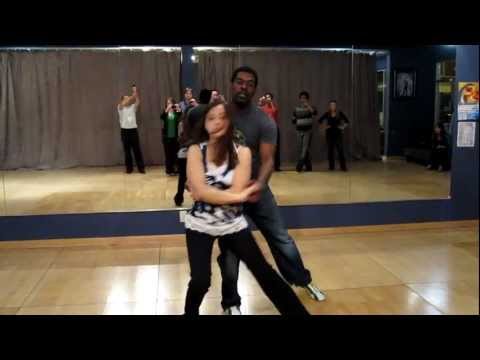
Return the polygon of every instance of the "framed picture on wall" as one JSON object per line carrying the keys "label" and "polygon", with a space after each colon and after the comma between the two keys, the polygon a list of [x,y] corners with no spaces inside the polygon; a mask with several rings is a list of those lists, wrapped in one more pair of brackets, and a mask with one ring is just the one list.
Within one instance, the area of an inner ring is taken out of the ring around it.
{"label": "framed picture on wall", "polygon": [[410,99],[415,97],[416,81],[416,71],[413,69],[395,69],[394,72],[394,88],[393,95],[394,93],[394,98],[399,99]]}

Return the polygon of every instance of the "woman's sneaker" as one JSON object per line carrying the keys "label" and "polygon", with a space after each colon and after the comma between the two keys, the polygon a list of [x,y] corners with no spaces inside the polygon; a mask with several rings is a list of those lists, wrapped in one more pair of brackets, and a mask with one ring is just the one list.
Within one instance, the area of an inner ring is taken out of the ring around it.
{"label": "woman's sneaker", "polygon": [[326,296],[324,292],[323,292],[316,286],[312,283],[311,283],[304,287],[308,294],[311,298],[317,301],[324,301],[326,298]]}
{"label": "woman's sneaker", "polygon": [[237,306],[233,306],[231,307],[230,307],[225,310],[224,309],[223,315],[242,315],[242,314],[239,307]]}

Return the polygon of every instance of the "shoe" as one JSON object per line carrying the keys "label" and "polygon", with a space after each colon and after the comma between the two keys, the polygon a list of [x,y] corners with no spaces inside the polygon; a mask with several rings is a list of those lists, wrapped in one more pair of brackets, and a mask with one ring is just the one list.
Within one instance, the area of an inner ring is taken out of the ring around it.
{"label": "shoe", "polygon": [[342,171],[347,172],[348,171],[347,168],[342,168]]}
{"label": "shoe", "polygon": [[125,171],[127,174],[131,174],[133,171],[133,169],[128,169]]}
{"label": "shoe", "polygon": [[311,298],[317,301],[323,301],[326,299],[326,295],[315,285],[312,283],[311,283],[304,287],[308,294]]}
{"label": "shoe", "polygon": [[237,306],[233,306],[231,307],[230,307],[225,310],[224,309],[223,315],[242,315],[242,314],[239,307]]}
{"label": "shoe", "polygon": [[139,169],[139,173],[146,174],[146,173],[145,169]]}

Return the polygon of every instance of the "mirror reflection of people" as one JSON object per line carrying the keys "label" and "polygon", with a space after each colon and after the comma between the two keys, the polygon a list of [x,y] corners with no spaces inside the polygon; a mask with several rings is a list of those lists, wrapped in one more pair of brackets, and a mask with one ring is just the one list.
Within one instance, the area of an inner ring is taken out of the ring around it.
{"label": "mirror reflection of people", "polygon": [[[273,170],[276,135],[275,125],[252,101],[258,85],[258,76],[255,70],[244,65],[234,71],[231,77],[233,122],[235,126],[236,138],[240,144],[245,144],[249,147],[252,154],[252,180],[260,186],[261,191],[252,195],[244,205],[244,212],[252,221],[260,231],[266,240],[272,252],[274,259],[283,278],[290,284],[304,288],[312,298],[321,301],[325,299],[325,294],[313,284],[310,272],[304,266],[301,256],[295,243],[285,227],[278,207],[273,194],[268,184]],[[218,258],[222,276],[222,305],[225,314],[241,314],[240,310],[241,300],[238,290],[239,260],[237,256],[230,251],[221,250],[221,254]]]}
{"label": "mirror reflection of people", "polygon": [[432,144],[430,157],[430,161],[427,167],[428,169],[433,170],[446,171],[450,170],[449,159],[449,149],[448,138],[444,128],[443,124],[438,123],[435,127],[432,137]]}
{"label": "mirror reflection of people", "polygon": [[190,189],[195,202],[192,208],[185,217],[186,239],[191,278],[189,282],[185,303],[185,315],[197,317],[202,302],[209,289],[211,280],[211,260],[214,241],[218,238],[219,246],[225,251],[230,251],[245,264],[257,281],[264,292],[282,315],[305,316],[309,314],[294,292],[265,259],[251,232],[243,214],[242,205],[251,195],[259,190],[259,185],[255,183],[249,185],[251,172],[251,153],[248,147],[234,143],[234,130],[230,115],[224,103],[214,102],[207,106],[198,131],[195,135],[194,143],[188,148],[187,169]]}
{"label": "mirror reflection of people", "polygon": [[262,111],[264,111],[267,116],[273,121],[274,121],[277,127],[277,139],[275,155],[275,161],[274,165],[275,171],[281,171],[280,166],[280,131],[278,119],[278,112],[279,114],[278,106],[273,100],[274,98],[273,93],[268,92],[263,95],[263,106],[261,106]]}
{"label": "mirror reflection of people", "polygon": [[326,129],[326,137],[328,152],[329,170],[335,170],[335,155],[334,151],[336,150],[338,154],[340,162],[340,166],[343,171],[347,171],[345,156],[344,157],[343,132],[350,122],[343,112],[337,110],[337,102],[333,100],[329,102],[328,111],[323,114],[319,119],[320,126],[326,121],[324,128]]}
{"label": "mirror reflection of people", "polygon": [[179,137],[179,144],[180,148],[178,152],[178,164],[179,174],[177,186],[177,192],[174,197],[175,206],[181,206],[184,201],[184,192],[187,179],[186,171],[187,163],[187,148],[191,145],[193,137],[193,132],[195,128],[200,121],[208,104],[210,103],[214,92],[207,89],[202,89],[199,94],[199,104],[193,107],[185,113],[181,122],[182,126],[182,132]]}
{"label": "mirror reflection of people", "polygon": [[210,102],[223,101],[225,101],[221,99],[221,95],[220,92],[216,89],[212,89],[211,91],[211,95]]}
{"label": "mirror reflection of people", "polygon": [[306,90],[299,93],[299,105],[294,109],[293,114],[292,123],[296,126],[297,136],[298,162],[297,160],[296,171],[299,172],[303,171],[304,166],[306,171],[312,171],[312,166],[310,150],[312,135],[313,119],[317,114],[316,108],[310,104],[310,95]]}
{"label": "mirror reflection of people", "polygon": [[262,108],[265,104],[265,96],[261,96],[261,98],[260,96],[257,102],[257,106],[260,108]]}
{"label": "mirror reflection of people", "polygon": [[193,97],[193,92],[192,88],[188,87],[186,87],[184,91],[184,99],[178,104],[180,108],[183,113],[185,112],[187,107],[190,105],[190,101]]}
{"label": "mirror reflection of people", "polygon": [[176,163],[178,148],[178,127],[182,112],[179,106],[172,97],[167,97],[166,106],[161,116],[161,120],[163,121],[163,127],[162,131],[165,156],[165,160],[166,174],[170,176],[176,175]]}
{"label": "mirror reflection of people", "polygon": [[117,105],[121,130],[121,137],[125,155],[125,159],[126,173],[129,174],[133,172],[133,161],[131,151],[133,151],[135,157],[135,161],[139,172],[145,174],[145,169],[137,127],[137,120],[136,116],[140,103],[140,97],[137,89],[134,84],[132,87],[132,95],[130,96],[126,95],[121,97],[120,101]]}

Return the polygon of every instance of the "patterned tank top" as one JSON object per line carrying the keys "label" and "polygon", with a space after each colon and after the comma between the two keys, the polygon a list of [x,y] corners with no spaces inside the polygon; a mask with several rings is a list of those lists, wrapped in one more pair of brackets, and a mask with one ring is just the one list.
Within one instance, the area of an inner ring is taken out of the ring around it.
{"label": "patterned tank top", "polygon": [[[243,215],[243,208],[242,204],[221,205],[215,205],[200,201],[196,201],[187,213],[185,217],[185,228],[214,236],[221,236],[233,233],[238,232],[248,227],[248,223]],[[228,159],[222,165],[218,166],[207,161],[207,143],[205,142],[200,144],[202,155],[205,174],[205,181],[209,186],[213,186],[221,190],[229,189],[232,185],[235,169],[228,167]],[[239,147],[235,146],[237,153]]]}

